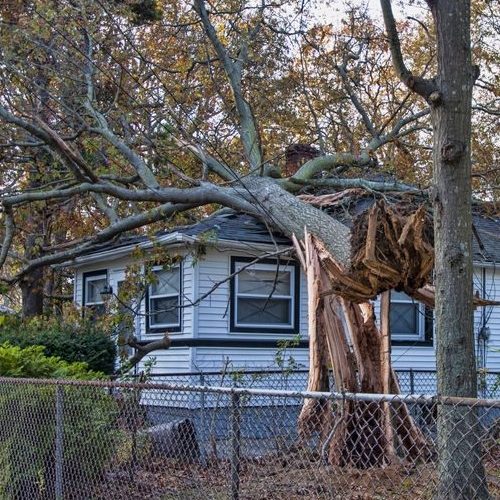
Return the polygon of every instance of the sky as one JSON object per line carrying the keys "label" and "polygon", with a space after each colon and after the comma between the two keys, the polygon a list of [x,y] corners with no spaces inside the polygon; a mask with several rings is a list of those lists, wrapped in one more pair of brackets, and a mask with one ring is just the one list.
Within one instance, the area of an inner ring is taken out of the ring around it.
{"label": "sky", "polygon": [[[335,0],[331,1],[325,0],[320,0],[316,11],[319,18],[327,22],[331,22],[335,24],[340,21],[344,12],[347,10],[348,3],[356,5],[363,4],[367,5],[369,13],[373,16],[382,19],[382,15],[379,0],[367,0],[361,1],[353,0],[350,2],[343,0]],[[402,20],[409,16],[414,17],[418,19],[422,19],[428,15],[429,10],[426,4],[423,0],[398,0],[393,2],[393,10],[396,20]]]}

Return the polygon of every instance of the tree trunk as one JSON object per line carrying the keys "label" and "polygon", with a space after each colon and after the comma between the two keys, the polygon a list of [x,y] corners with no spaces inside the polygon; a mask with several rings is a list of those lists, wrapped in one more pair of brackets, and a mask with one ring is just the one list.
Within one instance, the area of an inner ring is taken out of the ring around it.
{"label": "tree trunk", "polygon": [[[43,314],[44,300],[44,289],[45,285],[44,278],[44,268],[38,268],[29,273],[20,283],[22,299],[22,317],[27,318]],[[38,255],[36,239],[36,235],[27,235],[25,243],[25,254],[29,259]]]}
{"label": "tree trunk", "polygon": [[[434,217],[436,306],[435,311],[436,327],[438,392],[443,396],[477,397],[473,330],[472,279],[471,152],[470,148],[472,87],[477,76],[471,62],[470,35],[470,0],[429,0],[435,22],[438,46],[438,72],[437,85],[441,95],[441,104],[432,108],[432,118],[434,129],[434,194],[433,201]],[[481,448],[476,431],[478,422],[475,411],[465,407],[441,406],[438,419],[439,475],[438,499],[451,499],[489,498],[481,458]]]}
{"label": "tree trunk", "polygon": [[[315,256],[307,251],[310,238],[306,238],[306,251],[302,257],[304,270],[307,275],[308,307],[309,314],[308,319],[309,347],[309,369],[307,391],[327,392],[330,390],[328,372],[328,354],[325,335],[321,327],[321,312],[322,306],[320,294],[322,289],[321,276]],[[331,410],[330,405],[325,401],[314,399],[306,399],[303,404],[298,423],[299,435],[303,438],[307,438],[315,430],[326,428],[325,417]],[[301,252],[300,246],[296,243],[299,250]]]}
{"label": "tree trunk", "polygon": [[[20,283],[22,299],[22,317],[27,318],[44,314],[44,291],[45,287],[44,276],[44,267],[32,270]],[[26,237],[24,245],[24,252],[26,259],[30,260],[40,257],[42,244],[45,243],[47,217],[43,207],[30,207],[25,224]],[[37,77],[37,99],[34,105],[33,113],[41,118],[44,122],[49,123],[51,116],[48,91],[49,79],[40,68]],[[28,188],[37,190],[43,183],[38,165],[43,166],[50,165],[53,159],[49,153],[43,149],[34,153],[31,159],[32,164],[27,171]]]}
{"label": "tree trunk", "polygon": [[[336,391],[380,393],[397,386],[388,358],[384,359],[384,339],[376,325],[373,305],[369,303],[356,304],[332,294],[324,294],[331,288],[331,278],[321,257],[325,257],[322,245],[318,249],[316,239],[306,231],[303,245],[295,239],[295,246],[300,260],[307,274],[309,299],[309,336],[311,357],[308,390],[324,390],[326,365],[332,364]],[[341,466],[353,466],[361,469],[388,464],[394,457],[393,439],[396,434],[411,457],[418,453],[418,458],[428,458],[429,446],[425,438],[415,425],[404,404],[396,405],[393,412],[388,404],[347,400],[335,404],[335,411],[327,401],[305,400],[299,419],[298,426],[301,439],[307,439],[315,432],[322,435],[322,448],[328,444],[328,459],[331,464]],[[388,330],[388,306],[382,322]]]}
{"label": "tree trunk", "polygon": [[351,235],[350,230],[347,226],[331,217],[323,211],[301,200],[278,185],[274,179],[250,176],[242,180],[241,185],[233,186],[236,192],[254,206],[256,215],[273,227],[280,230],[288,236],[294,235],[299,239],[303,240],[305,236],[305,228],[311,234],[318,237],[324,244],[328,251],[343,270],[347,271],[350,267],[351,247]]}

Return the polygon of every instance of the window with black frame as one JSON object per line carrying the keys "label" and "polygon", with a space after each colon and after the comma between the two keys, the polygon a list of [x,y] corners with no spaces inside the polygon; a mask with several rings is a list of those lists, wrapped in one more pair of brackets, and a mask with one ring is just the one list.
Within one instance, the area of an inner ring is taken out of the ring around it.
{"label": "window with black frame", "polygon": [[392,291],[391,296],[390,319],[390,327],[391,339],[393,343],[432,343],[432,311],[403,292]]}
{"label": "window with black frame", "polygon": [[181,265],[179,264],[166,268],[157,267],[153,269],[154,279],[148,288],[146,304],[147,314],[147,328],[150,333],[165,331],[180,331],[181,327],[181,310],[179,306],[181,305]]}
{"label": "window with black frame", "polygon": [[253,264],[249,268],[246,260],[234,258],[232,262],[232,273],[237,272],[231,283],[231,331],[294,333],[298,332],[298,310],[299,294],[297,265],[286,262],[279,263],[266,261]]}
{"label": "window with black frame", "polygon": [[83,274],[83,301],[84,311],[89,311],[85,313],[93,317],[97,317],[105,313],[105,302],[106,288],[108,284],[107,270],[100,270],[98,271],[89,272]]}

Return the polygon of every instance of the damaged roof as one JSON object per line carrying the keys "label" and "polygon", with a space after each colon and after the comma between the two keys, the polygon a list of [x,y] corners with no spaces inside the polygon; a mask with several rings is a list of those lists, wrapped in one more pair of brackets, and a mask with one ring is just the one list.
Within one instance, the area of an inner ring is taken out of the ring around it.
{"label": "damaged roof", "polygon": [[[219,240],[264,244],[292,245],[291,240],[281,233],[277,232],[270,233],[266,225],[253,216],[245,214],[232,212],[225,212],[208,217],[195,224],[177,227],[155,234],[156,238],[172,234],[177,234],[198,238],[206,237],[215,243]],[[473,260],[479,262],[500,262],[500,218],[475,214],[473,218],[474,229],[473,240]],[[136,246],[152,240],[150,236],[135,236],[120,239],[113,244],[106,246],[107,250],[132,246]],[[356,203],[355,216],[358,212],[368,209],[372,203],[366,200]],[[88,255],[102,252],[102,248],[86,254]],[[348,220],[342,221],[349,224]]]}
{"label": "damaged roof", "polygon": [[267,226],[254,217],[246,214],[230,213],[228,214],[222,214],[207,218],[191,226],[175,229],[178,231],[189,236],[198,236],[204,233],[214,232],[214,239],[234,241],[243,241],[255,243],[271,244],[275,243],[280,244],[291,244],[291,240],[281,233],[273,231],[272,236]]}
{"label": "damaged roof", "polygon": [[192,225],[179,226],[155,233],[154,235],[123,236],[114,242],[81,254],[82,257],[100,254],[105,251],[123,249],[127,247],[134,247],[171,235],[178,235],[190,237],[200,240],[205,239],[214,243],[218,241],[239,242],[271,245],[275,244],[282,245],[291,245],[291,240],[282,234],[275,231],[271,234],[266,225],[254,217],[243,213],[226,212],[210,216]]}

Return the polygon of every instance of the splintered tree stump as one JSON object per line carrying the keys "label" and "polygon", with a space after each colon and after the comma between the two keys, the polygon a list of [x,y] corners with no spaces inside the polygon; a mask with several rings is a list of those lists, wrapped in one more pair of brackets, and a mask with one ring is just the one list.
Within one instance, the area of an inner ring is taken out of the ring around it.
{"label": "splintered tree stump", "polygon": [[[322,314],[323,304],[319,293],[324,285],[319,262],[314,258],[315,254],[311,254],[306,250],[305,255],[300,255],[303,260],[302,264],[307,274],[308,300],[308,310],[315,312],[308,317],[308,329],[311,348],[309,358],[309,371],[307,391],[328,392],[329,388],[327,340],[326,335],[322,335]],[[313,432],[326,428],[326,419],[330,411],[330,402],[314,399],[305,399],[299,418],[299,436],[305,438],[311,436]]]}
{"label": "splintered tree stump", "polygon": [[[310,365],[307,390],[312,391],[329,391],[328,371],[331,360],[337,360],[333,366],[336,387],[346,387],[351,391],[356,391],[357,387],[355,367],[353,365],[349,345],[339,313],[342,309],[339,298],[332,295],[325,298],[321,298],[321,292],[324,288],[329,286],[329,277],[320,264],[318,255],[313,246],[313,241],[311,235],[306,235],[303,253],[299,242],[295,240],[298,255],[307,274],[308,293],[310,356]],[[305,439],[310,437],[312,433],[319,430],[324,434],[331,423],[331,402],[311,399],[306,399],[299,417],[299,436]]]}
{"label": "splintered tree stump", "polygon": [[349,409],[341,414],[342,421],[341,430],[344,435],[342,439],[332,440],[329,451],[329,462],[333,465],[354,467],[360,469],[383,466],[389,462],[387,452],[387,442],[381,424],[384,418],[381,404],[369,402],[351,402],[347,405]]}
{"label": "splintered tree stump", "polygon": [[[297,255],[307,275],[309,300],[310,367],[308,385],[309,391],[328,391],[328,369],[332,367],[336,392],[400,394],[399,386],[390,362],[389,313],[389,295],[385,295],[382,301],[380,331],[376,323],[373,305],[370,301],[380,294],[392,289],[405,292],[429,306],[434,307],[434,288],[428,283],[434,260],[432,219],[427,205],[419,197],[401,198],[390,206],[382,200],[374,201],[357,189],[321,196],[304,195],[301,200],[321,207],[335,218],[346,212],[346,203],[352,203],[355,207],[364,206],[362,210],[353,210],[354,216],[351,220],[351,252],[349,268],[335,259],[325,243],[304,229],[304,241],[294,240]],[[406,403],[378,403],[306,399],[298,420],[299,436],[304,440],[320,435],[322,446],[329,446],[328,454],[330,463],[361,468],[382,466],[396,459],[396,443],[398,452],[413,460],[430,461],[436,452],[414,421]],[[475,297],[474,304],[482,306],[497,303]]]}
{"label": "splintered tree stump", "polygon": [[[330,293],[325,293],[332,284],[331,266],[332,262],[319,242],[311,235],[306,232],[304,243],[295,242],[297,253],[308,277],[310,353],[311,361],[308,383],[308,391],[323,391],[327,389],[328,366],[332,366],[336,391],[374,393],[388,393],[389,389],[400,393],[387,354],[387,341],[377,327],[373,306],[370,302],[357,303]],[[305,400],[297,425],[300,437],[305,440],[318,432],[322,438],[322,443],[328,443],[328,461],[334,465],[355,467],[360,469],[383,466],[394,459],[394,439],[398,438],[410,457],[419,452],[429,456],[430,449],[426,439],[414,423],[405,404],[392,405],[384,403],[345,400],[340,402]],[[387,308],[382,322],[388,332],[389,309]],[[372,257],[374,252],[369,248],[366,254]]]}

